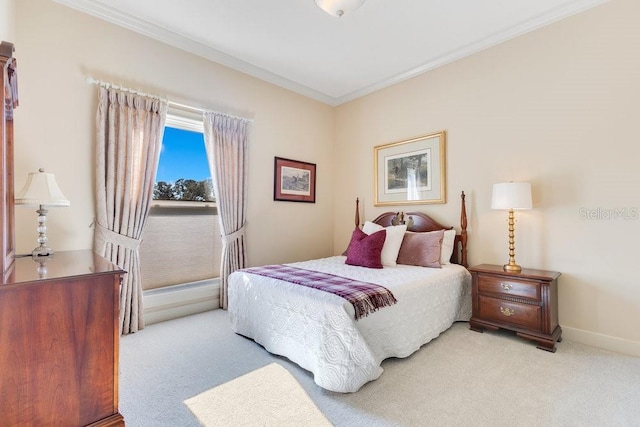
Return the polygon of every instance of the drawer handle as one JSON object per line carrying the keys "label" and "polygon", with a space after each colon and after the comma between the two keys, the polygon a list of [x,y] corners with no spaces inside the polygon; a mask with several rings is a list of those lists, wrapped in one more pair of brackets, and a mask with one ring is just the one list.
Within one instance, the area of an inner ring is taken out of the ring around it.
{"label": "drawer handle", "polygon": [[500,308],[500,312],[505,316],[509,317],[515,314],[515,310],[509,308],[505,308],[501,306]]}
{"label": "drawer handle", "polygon": [[512,289],[514,287],[509,283],[501,282],[501,285],[502,289],[507,291]]}

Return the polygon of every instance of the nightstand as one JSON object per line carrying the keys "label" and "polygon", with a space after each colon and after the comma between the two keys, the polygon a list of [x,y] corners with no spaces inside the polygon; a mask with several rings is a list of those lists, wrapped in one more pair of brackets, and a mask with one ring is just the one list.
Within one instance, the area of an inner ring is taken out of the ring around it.
{"label": "nightstand", "polygon": [[520,272],[505,272],[502,266],[482,264],[469,269],[473,277],[472,292],[472,301],[473,309],[469,328],[480,333],[485,329],[495,330],[504,329],[515,331],[519,337],[538,342],[537,348],[552,352],[556,351],[555,343],[561,341],[562,330],[558,323],[557,283],[560,273],[551,271],[524,269]]}

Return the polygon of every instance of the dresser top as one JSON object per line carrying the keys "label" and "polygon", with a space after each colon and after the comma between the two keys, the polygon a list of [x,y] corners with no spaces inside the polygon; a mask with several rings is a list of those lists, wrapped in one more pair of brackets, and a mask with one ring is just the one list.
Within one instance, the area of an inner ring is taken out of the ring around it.
{"label": "dresser top", "polygon": [[481,264],[468,269],[472,272],[485,273],[496,275],[501,275],[511,277],[517,277],[540,280],[553,280],[558,278],[561,274],[560,272],[524,268],[519,272],[515,272],[505,271],[502,265]]}
{"label": "dresser top", "polygon": [[0,287],[19,284],[27,282],[33,282],[64,278],[79,277],[87,275],[106,274],[112,274],[115,272],[125,273],[123,270],[101,257],[97,255],[91,250],[77,250],[73,251],[65,251],[57,252],[50,256],[34,260],[31,256],[17,257],[12,266],[6,274]]}

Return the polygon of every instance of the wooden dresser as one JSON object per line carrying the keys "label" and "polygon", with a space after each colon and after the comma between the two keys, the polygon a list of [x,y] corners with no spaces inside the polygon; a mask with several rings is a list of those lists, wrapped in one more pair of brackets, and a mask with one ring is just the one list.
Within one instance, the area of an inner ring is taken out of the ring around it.
{"label": "wooden dresser", "polygon": [[473,276],[472,293],[473,313],[469,323],[471,329],[480,332],[485,328],[495,330],[499,328],[515,331],[518,336],[538,342],[538,348],[552,352],[556,351],[555,343],[561,341],[561,329],[558,323],[557,281],[561,273],[541,270],[524,269],[520,272],[505,272],[502,266],[482,264],[469,269]]}
{"label": "wooden dresser", "polygon": [[16,258],[12,266],[6,273],[0,289],[0,426],[50,426],[124,426],[124,418],[118,413],[119,313],[119,287],[123,271],[89,250],[57,252],[45,263],[41,264],[30,257]]}

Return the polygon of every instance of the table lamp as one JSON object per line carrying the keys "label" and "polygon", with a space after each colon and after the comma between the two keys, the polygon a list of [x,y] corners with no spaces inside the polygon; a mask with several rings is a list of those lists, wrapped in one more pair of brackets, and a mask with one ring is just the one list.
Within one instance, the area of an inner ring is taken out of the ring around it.
{"label": "table lamp", "polygon": [[45,173],[43,168],[39,168],[39,172],[29,173],[27,180],[23,188],[15,198],[15,205],[30,206],[38,206],[38,226],[37,230],[39,234],[38,239],[39,246],[32,251],[32,256],[35,258],[53,255],[54,251],[47,245],[46,226],[46,216],[48,212],[47,208],[52,207],[66,207],[70,206],[70,201],[63,195],[56,182],[54,174],[50,173]]}
{"label": "table lamp", "polygon": [[514,228],[514,210],[524,210],[532,208],[531,188],[530,183],[522,182],[510,182],[506,183],[493,184],[491,209],[496,209],[509,210],[509,263],[503,266],[504,271],[517,272],[521,271],[521,266],[517,265],[515,261]]}

